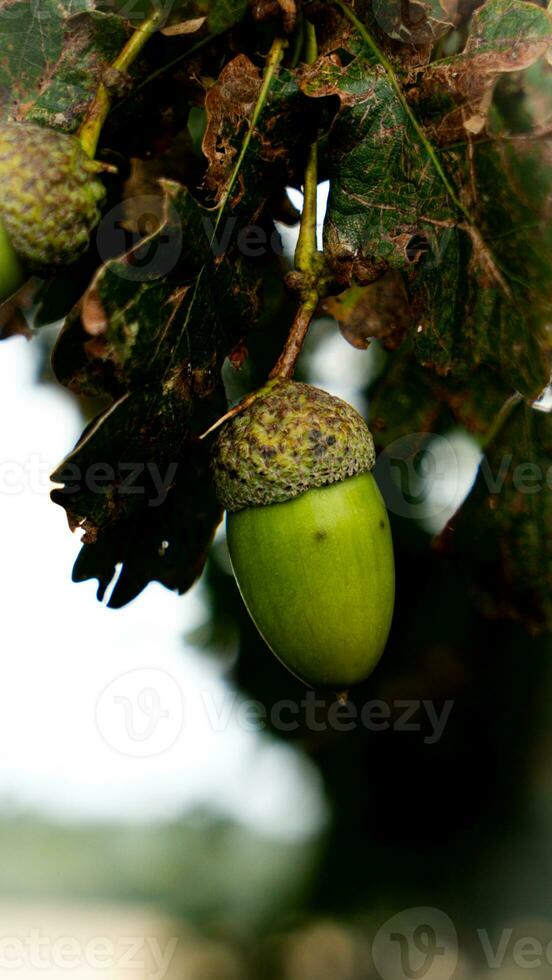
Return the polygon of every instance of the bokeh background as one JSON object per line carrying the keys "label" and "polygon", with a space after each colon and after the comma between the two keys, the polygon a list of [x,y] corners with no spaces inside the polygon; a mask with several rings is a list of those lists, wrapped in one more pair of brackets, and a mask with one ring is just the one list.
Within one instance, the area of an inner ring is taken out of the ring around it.
{"label": "bokeh background", "polygon": [[[0,350],[0,585],[1,605],[0,762],[0,976],[155,980],[353,980],[425,978],[549,977],[552,966],[552,683],[550,643],[505,620],[485,620],[476,609],[463,572],[432,547],[432,541],[470,489],[480,460],[480,447],[460,429],[446,432],[434,442],[427,471],[421,471],[415,515],[393,514],[398,575],[397,610],[389,648],[371,679],[350,697],[359,712],[370,702],[383,703],[385,724],[335,725],[331,697],[316,707],[316,725],[304,704],[306,692],[269,654],[246,615],[231,574],[221,528],[203,579],[183,599],[154,584],[126,608],[115,612],[96,602],[94,583],[73,585],[69,575],[80,544],[67,530],[65,513],[50,502],[48,474],[71,448],[94,409],[53,383],[48,367],[55,326],[30,343],[20,336],[4,341]],[[299,375],[354,403],[365,415],[388,356],[375,343],[366,351],[352,350],[328,317],[315,323],[300,363]],[[257,349],[255,361],[225,371],[228,394],[235,399],[254,382],[264,355]],[[272,708],[287,701],[300,706],[297,725],[279,724]],[[297,231],[281,228],[288,256]],[[437,733],[431,718],[445,720]]]}

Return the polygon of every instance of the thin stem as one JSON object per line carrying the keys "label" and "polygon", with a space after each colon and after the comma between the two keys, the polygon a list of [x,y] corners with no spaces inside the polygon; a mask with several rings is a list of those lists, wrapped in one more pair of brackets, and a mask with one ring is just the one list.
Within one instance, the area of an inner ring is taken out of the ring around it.
{"label": "thin stem", "polygon": [[288,44],[286,38],[276,37],[272,44],[266,62],[261,86],[247,132],[231,176],[220,203],[211,241],[212,244],[222,218],[223,213],[234,187],[260,116],[265,106],[274,77],[283,56],[284,51]]}
{"label": "thin stem", "polygon": [[487,432],[482,444],[482,449],[485,453],[497,437],[515,409],[524,402],[523,396],[516,392],[506,400],[500,409]]}
{"label": "thin stem", "polygon": [[276,364],[270,374],[270,379],[277,378],[286,379],[291,378],[308,332],[312,318],[317,307],[320,297],[318,290],[314,290],[307,296],[298,309],[284,348]]}
{"label": "thin stem", "polygon": [[220,428],[224,424],[243,411],[252,404],[258,398],[258,391],[255,391],[246,396],[241,402],[233,407],[198,437],[201,442]]}
{"label": "thin stem", "polygon": [[368,47],[385,70],[401,104],[426,153],[452,201],[456,207],[471,224],[471,216],[457,195],[439,159],[437,152],[427,137],[415,114],[410,107],[391,63],[365,26],[347,4],[342,0],[333,0],[355,27]]}
{"label": "thin stem", "polygon": [[[284,348],[276,364],[270,374],[270,378],[286,379],[292,377],[312,320],[320,299],[321,291],[320,277],[322,268],[317,249],[317,199],[318,177],[318,146],[316,138],[309,147],[305,169],[303,189],[304,197],[299,236],[295,253],[295,269],[304,276],[304,282],[302,302],[296,314]],[[318,55],[318,48],[315,28],[313,24],[306,19],[305,24],[306,37],[305,58],[307,64],[314,64]]]}
{"label": "thin stem", "polygon": [[[304,199],[299,236],[295,253],[295,266],[298,271],[308,273],[313,271],[314,261],[317,251],[317,196],[318,174],[318,145],[316,139],[309,147],[304,179]],[[306,35],[306,64],[313,64],[316,60],[318,53],[316,34],[314,26],[311,22],[305,21]]]}
{"label": "thin stem", "polygon": [[[94,157],[96,152],[101,130],[106,120],[112,105],[112,94],[103,82],[99,85],[94,99],[79,132],[79,137],[82,147],[90,157]],[[118,56],[112,64],[111,69],[116,72],[126,72],[138,57],[147,42],[160,25],[164,17],[161,7],[156,7],[150,13],[145,21],[135,30]]]}
{"label": "thin stem", "polygon": [[299,235],[295,252],[295,266],[298,271],[305,272],[313,271],[313,259],[317,251],[317,193],[318,147],[316,142],[309,147],[304,182],[304,201]]}
{"label": "thin stem", "polygon": [[[260,116],[265,106],[274,77],[288,43],[286,39],[277,37],[273,42],[266,61],[261,86],[245,138],[228,184],[218,208],[218,212],[209,244],[212,246],[224,212],[250,144],[252,137]],[[186,317],[182,329],[183,334],[187,331],[198,291],[205,271],[204,264],[196,277],[191,298],[187,308]],[[167,373],[172,365],[172,358],[167,368]],[[218,427],[217,422],[213,428]]]}

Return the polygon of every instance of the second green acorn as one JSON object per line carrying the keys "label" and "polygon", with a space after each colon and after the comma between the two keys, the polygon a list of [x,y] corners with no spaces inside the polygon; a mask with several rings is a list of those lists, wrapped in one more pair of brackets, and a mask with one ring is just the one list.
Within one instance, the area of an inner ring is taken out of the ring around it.
{"label": "second green acorn", "polygon": [[76,137],[33,124],[16,122],[0,124],[0,302],[6,299],[21,286],[30,274],[47,275],[55,268],[71,263],[87,248],[90,234],[100,218],[99,207],[105,195],[105,188],[96,175],[106,167],[87,156]]}

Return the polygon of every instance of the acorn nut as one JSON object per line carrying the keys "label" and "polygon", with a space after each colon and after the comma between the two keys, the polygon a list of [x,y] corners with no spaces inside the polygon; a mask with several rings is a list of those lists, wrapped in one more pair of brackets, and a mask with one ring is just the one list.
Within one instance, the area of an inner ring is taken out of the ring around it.
{"label": "acorn nut", "polygon": [[365,421],[351,406],[321,390],[303,383],[275,380],[260,390],[254,403],[223,426],[213,453],[213,473],[216,491],[227,512],[227,539],[233,570],[246,607],[266,643],[289,670],[309,685],[340,690],[366,679],[379,660],[388,638],[394,606],[394,560],[388,514],[371,470],[375,460],[373,440]]}

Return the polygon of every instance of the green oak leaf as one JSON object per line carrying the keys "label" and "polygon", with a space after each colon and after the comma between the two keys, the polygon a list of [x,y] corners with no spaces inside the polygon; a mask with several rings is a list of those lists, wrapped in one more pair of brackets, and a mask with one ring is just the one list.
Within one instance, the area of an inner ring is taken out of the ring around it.
{"label": "green oak leaf", "polygon": [[22,0],[3,4],[0,10],[0,46],[2,53],[0,64],[0,117],[31,120],[68,132],[75,132],[83,119],[106,69],[123,46],[128,36],[128,26],[117,16],[95,12],[91,0],[39,0]]}
{"label": "green oak leaf", "polygon": [[[552,35],[552,22],[546,11],[520,0],[489,0],[474,18],[474,29],[463,53],[448,61],[417,70],[415,87],[410,76],[396,75],[388,62],[378,65],[358,54],[344,67],[325,57],[303,75],[302,88],[311,97],[336,95],[341,105],[328,137],[331,188],[325,224],[325,253],[335,279],[343,285],[372,283],[391,269],[399,270],[408,284],[412,311],[411,330],[415,350],[421,363],[443,373],[467,377],[476,363],[498,370],[506,387],[512,387],[533,398],[542,390],[549,377],[550,268],[552,258],[547,207],[552,184],[547,144],[536,142],[527,146],[509,140],[503,132],[499,140],[475,140],[472,133],[450,123],[455,114],[477,124],[477,132],[484,136],[479,117],[486,100],[484,125],[491,110],[490,97],[501,72],[530,66],[546,49]],[[521,274],[518,255],[527,249],[531,258]],[[468,79],[475,101],[470,102],[463,85]]]}

